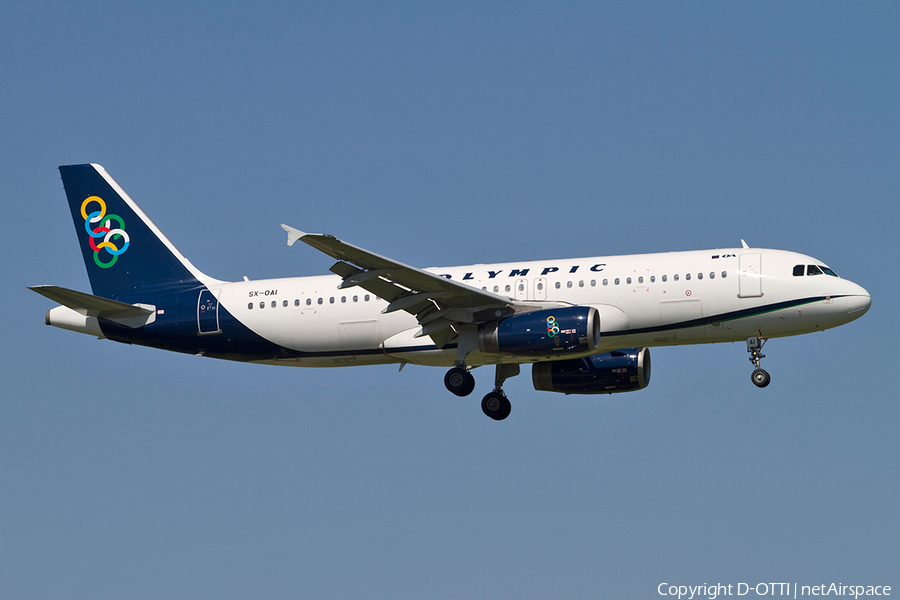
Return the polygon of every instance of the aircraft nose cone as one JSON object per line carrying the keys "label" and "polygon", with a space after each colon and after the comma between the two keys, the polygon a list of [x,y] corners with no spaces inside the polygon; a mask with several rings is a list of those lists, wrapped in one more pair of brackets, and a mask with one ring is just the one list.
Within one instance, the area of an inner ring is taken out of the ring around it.
{"label": "aircraft nose cone", "polygon": [[871,296],[867,293],[865,294],[851,296],[848,300],[848,314],[852,315],[855,318],[861,316],[867,312],[871,305]]}
{"label": "aircraft nose cone", "polygon": [[853,289],[847,299],[847,311],[849,316],[854,319],[859,317],[866,313],[871,305],[871,298],[869,293],[859,285],[853,284]]}

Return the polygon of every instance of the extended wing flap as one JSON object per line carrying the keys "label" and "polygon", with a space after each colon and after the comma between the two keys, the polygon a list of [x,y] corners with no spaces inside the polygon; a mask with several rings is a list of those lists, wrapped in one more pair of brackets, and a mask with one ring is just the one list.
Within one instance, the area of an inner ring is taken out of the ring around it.
{"label": "extended wing flap", "polygon": [[473,315],[496,315],[513,313],[516,304],[513,299],[488,292],[387,258],[327,235],[305,233],[282,223],[281,227],[288,233],[288,246],[300,240],[337,260],[330,270],[343,278],[341,289],[358,286],[389,302],[383,313],[402,310],[414,315],[422,327],[415,337],[430,336],[440,349],[459,337],[460,327],[480,320]]}

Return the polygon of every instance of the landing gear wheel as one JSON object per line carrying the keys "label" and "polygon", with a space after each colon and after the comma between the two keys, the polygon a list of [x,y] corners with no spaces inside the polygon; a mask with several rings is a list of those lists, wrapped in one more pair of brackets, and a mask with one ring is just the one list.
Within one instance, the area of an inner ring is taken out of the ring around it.
{"label": "landing gear wheel", "polygon": [[768,338],[758,337],[751,337],[747,339],[747,350],[750,355],[749,361],[754,365],[754,370],[751,375],[751,380],[758,388],[763,388],[770,384],[770,375],[760,367],[760,360],[766,356],[761,351]]}
{"label": "landing gear wheel", "polygon": [[498,392],[490,392],[482,399],[482,410],[487,416],[495,420],[500,421],[508,417],[511,411],[511,404],[504,394]]}
{"label": "landing gear wheel", "polygon": [[751,377],[752,381],[757,387],[762,388],[766,387],[770,382],[771,378],[767,371],[760,368],[753,371]]}
{"label": "landing gear wheel", "polygon": [[473,375],[465,369],[461,367],[454,367],[447,372],[444,379],[445,386],[449,391],[458,396],[467,396],[475,389],[475,380]]}

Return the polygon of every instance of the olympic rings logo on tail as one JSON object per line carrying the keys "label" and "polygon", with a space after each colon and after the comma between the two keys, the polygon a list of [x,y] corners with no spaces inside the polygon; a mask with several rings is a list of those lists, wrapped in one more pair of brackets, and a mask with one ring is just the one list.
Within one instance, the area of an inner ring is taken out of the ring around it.
{"label": "olympic rings logo on tail", "polygon": [[[114,214],[106,214],[107,207],[105,201],[97,196],[89,196],[82,204],[80,209],[81,215],[85,220],[85,229],[89,236],[89,244],[94,253],[94,261],[101,268],[111,268],[117,261],[119,256],[129,248],[130,238],[124,228],[125,226],[123,219],[119,216]],[[111,259],[104,263],[100,257],[101,249],[106,251]],[[99,205],[99,210],[88,213],[87,209],[93,203]],[[114,242],[118,243],[125,240],[121,247],[116,246]],[[114,221],[118,224],[116,228],[112,227]],[[100,238],[104,238],[101,242],[97,243]]]}
{"label": "olympic rings logo on tail", "polygon": [[560,329],[558,325],[554,316],[549,316],[547,319],[547,328],[548,336],[552,338],[556,336],[560,333]]}

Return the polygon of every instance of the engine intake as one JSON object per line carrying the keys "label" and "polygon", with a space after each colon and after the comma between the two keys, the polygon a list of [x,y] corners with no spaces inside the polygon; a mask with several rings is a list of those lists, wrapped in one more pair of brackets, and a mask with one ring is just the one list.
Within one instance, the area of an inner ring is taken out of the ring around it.
{"label": "engine intake", "polygon": [[643,389],[650,383],[651,365],[649,348],[631,348],[575,359],[535,363],[532,368],[533,385],[536,390],[575,394],[594,394],[623,392]]}
{"label": "engine intake", "polygon": [[598,346],[600,338],[600,319],[598,309],[591,307],[568,307],[559,309],[542,310],[519,314],[485,325],[479,332],[479,347],[481,351],[495,353],[509,353],[521,355],[547,355],[572,352],[590,352]]}

